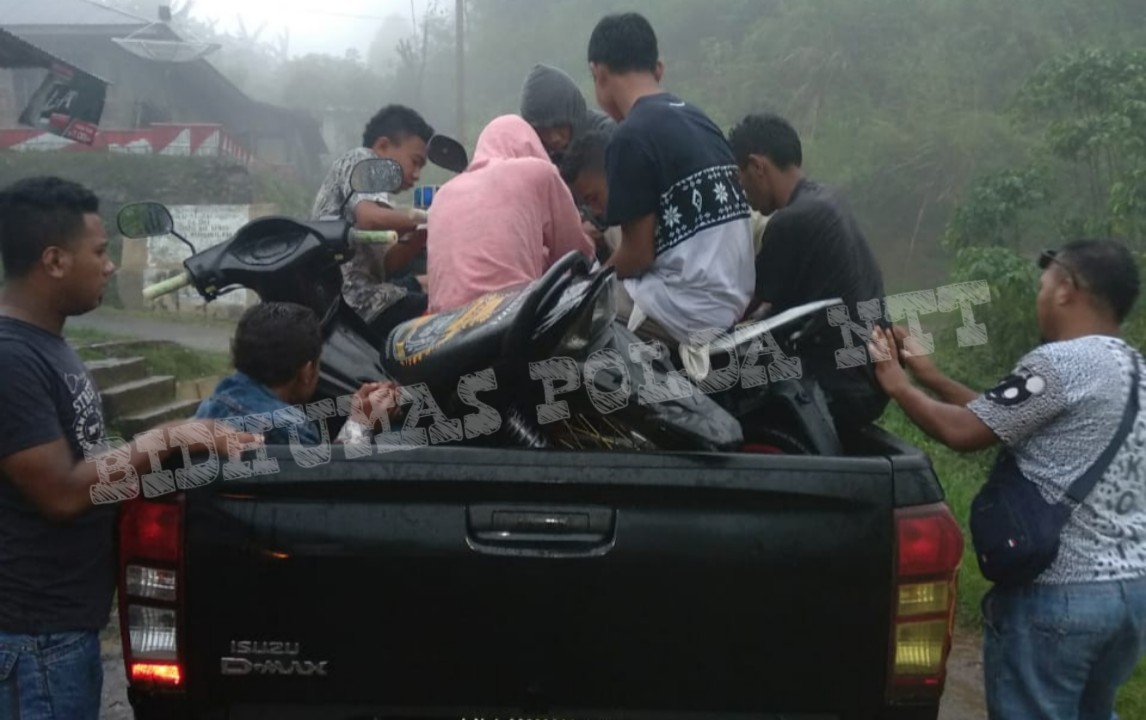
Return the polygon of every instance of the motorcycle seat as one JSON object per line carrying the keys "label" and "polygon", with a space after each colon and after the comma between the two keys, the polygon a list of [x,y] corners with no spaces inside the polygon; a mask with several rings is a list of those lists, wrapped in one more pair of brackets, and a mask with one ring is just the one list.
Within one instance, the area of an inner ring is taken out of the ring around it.
{"label": "motorcycle seat", "polygon": [[509,335],[530,292],[526,289],[496,292],[484,295],[461,307],[435,314],[419,317],[397,326],[388,336],[383,355],[383,363],[389,375],[400,384],[428,383],[432,385],[491,367],[501,358]]}
{"label": "motorcycle seat", "polygon": [[580,253],[572,252],[558,261],[539,279],[525,286],[486,294],[458,308],[413,319],[396,327],[390,334],[383,349],[382,360],[389,375],[400,384],[440,384],[508,362],[524,362],[539,319],[552,306],[559,301],[571,280],[567,271],[588,268]]}

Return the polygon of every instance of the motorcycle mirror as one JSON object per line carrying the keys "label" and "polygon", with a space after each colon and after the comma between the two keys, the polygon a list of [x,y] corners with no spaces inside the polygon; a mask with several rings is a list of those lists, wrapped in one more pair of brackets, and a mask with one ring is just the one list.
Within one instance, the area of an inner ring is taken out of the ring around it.
{"label": "motorcycle mirror", "polygon": [[163,204],[156,202],[139,202],[126,205],[119,212],[117,216],[117,222],[121,235],[131,239],[142,239],[173,234],[174,224],[171,214]]}
{"label": "motorcycle mirror", "polygon": [[427,146],[427,159],[438,166],[456,173],[464,172],[469,163],[468,157],[464,147],[456,139],[443,135],[434,135]]}
{"label": "motorcycle mirror", "polygon": [[351,189],[356,193],[364,194],[383,193],[392,193],[400,190],[404,182],[404,172],[401,165],[395,160],[388,158],[371,158],[358,163],[352,171],[350,181]]}

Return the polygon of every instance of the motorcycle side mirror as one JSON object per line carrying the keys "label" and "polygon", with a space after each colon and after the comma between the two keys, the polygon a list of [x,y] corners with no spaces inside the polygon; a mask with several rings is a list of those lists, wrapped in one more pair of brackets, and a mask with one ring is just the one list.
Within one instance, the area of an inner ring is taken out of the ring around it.
{"label": "motorcycle side mirror", "polygon": [[163,204],[156,202],[138,202],[125,205],[117,215],[117,223],[120,233],[124,236],[131,239],[142,239],[173,234],[174,230],[174,222],[170,213]]}
{"label": "motorcycle side mirror", "polygon": [[438,166],[455,173],[461,173],[468,167],[469,161],[465,148],[456,140],[446,135],[433,135],[427,146],[427,159]]}
{"label": "motorcycle side mirror", "polygon": [[353,168],[350,179],[351,190],[358,194],[391,193],[399,191],[404,183],[404,172],[401,165],[395,160],[388,158],[371,158],[360,162]]}

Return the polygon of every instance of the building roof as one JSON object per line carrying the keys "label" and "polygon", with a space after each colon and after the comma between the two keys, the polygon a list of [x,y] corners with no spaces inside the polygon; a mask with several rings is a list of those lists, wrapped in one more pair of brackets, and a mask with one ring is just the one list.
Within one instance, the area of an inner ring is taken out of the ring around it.
{"label": "building roof", "polygon": [[149,25],[151,21],[121,10],[116,9],[91,0],[0,0],[0,26],[7,28],[55,26],[90,26],[129,27]]}
{"label": "building roof", "polygon": [[[133,34],[147,28],[143,37],[181,40],[169,24],[156,22],[89,0],[0,0],[0,40],[7,36],[47,55],[38,45],[44,45],[66,56],[70,37],[79,34],[111,37]],[[250,131],[257,126],[291,126],[300,131],[304,142],[311,150],[321,153],[326,151],[317,120],[306,113],[255,101],[244,93],[204,57],[188,63],[177,63],[169,66],[173,83],[185,92],[200,97],[199,102],[211,105],[232,132]],[[0,65],[5,56],[0,47]],[[33,46],[29,39],[39,44]]]}
{"label": "building roof", "polygon": [[[49,68],[56,63],[67,65],[71,64],[42,48],[0,27],[0,68]],[[85,69],[84,72],[107,84],[106,80],[93,75]]]}

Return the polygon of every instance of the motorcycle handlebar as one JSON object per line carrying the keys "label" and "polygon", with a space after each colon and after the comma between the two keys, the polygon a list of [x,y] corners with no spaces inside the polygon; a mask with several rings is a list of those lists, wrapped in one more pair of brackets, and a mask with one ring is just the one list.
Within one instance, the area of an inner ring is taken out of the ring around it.
{"label": "motorcycle handlebar", "polygon": [[381,244],[396,243],[399,237],[398,233],[393,231],[372,231],[353,229],[349,229],[349,239],[351,242],[364,244]]}
{"label": "motorcycle handlebar", "polygon": [[144,288],[143,293],[145,299],[149,300],[153,300],[159,297],[176,291],[185,287],[191,283],[191,277],[186,271],[179,275]]}
{"label": "motorcycle handlebar", "polygon": [[[191,284],[192,280],[190,274],[185,271],[179,275],[146,287],[143,291],[143,295],[146,300],[154,300],[160,297],[177,291]],[[360,230],[351,228],[349,232],[349,238],[351,242],[363,244],[383,244],[396,243],[399,238],[398,232],[390,231],[372,231]]]}

